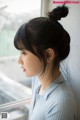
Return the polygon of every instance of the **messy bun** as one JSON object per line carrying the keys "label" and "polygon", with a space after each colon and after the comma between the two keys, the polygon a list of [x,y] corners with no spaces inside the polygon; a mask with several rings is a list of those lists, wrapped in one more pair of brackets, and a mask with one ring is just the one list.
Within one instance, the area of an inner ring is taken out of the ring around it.
{"label": "messy bun", "polygon": [[48,15],[51,20],[56,20],[57,21],[64,17],[66,17],[68,14],[68,7],[64,5],[60,6],[59,6],[54,9],[50,12],[49,13]]}

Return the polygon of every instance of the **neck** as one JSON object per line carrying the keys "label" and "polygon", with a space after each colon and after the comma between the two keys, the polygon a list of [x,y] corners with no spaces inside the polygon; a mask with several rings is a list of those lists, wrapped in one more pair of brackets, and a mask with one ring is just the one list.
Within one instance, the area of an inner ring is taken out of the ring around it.
{"label": "neck", "polygon": [[41,82],[41,87],[40,91],[42,92],[54,81],[59,77],[60,73],[60,72],[59,68],[55,68],[53,73],[52,75],[50,70],[47,70],[43,76],[39,76],[40,84]]}

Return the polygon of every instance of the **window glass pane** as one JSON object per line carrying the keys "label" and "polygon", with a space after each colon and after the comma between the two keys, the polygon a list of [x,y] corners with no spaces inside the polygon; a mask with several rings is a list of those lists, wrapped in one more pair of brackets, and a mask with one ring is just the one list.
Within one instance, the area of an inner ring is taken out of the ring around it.
{"label": "window glass pane", "polygon": [[17,55],[17,50],[14,48],[13,43],[13,39],[16,32],[20,25],[24,23],[25,22],[26,22],[30,19],[35,17],[40,16],[40,0],[33,0],[35,1],[31,0],[0,0],[0,57],[7,56],[13,56]]}
{"label": "window glass pane", "polygon": [[21,99],[30,98],[31,96],[31,80],[30,78],[26,78],[24,73],[22,71],[20,67],[17,62],[18,56],[18,52],[15,48],[13,42],[14,36],[17,30],[23,23],[28,21],[33,18],[38,16],[38,17],[40,16],[41,0],[7,0],[0,0],[0,105],[3,104],[7,103]]}
{"label": "window glass pane", "polygon": [[6,76],[2,73],[0,71],[0,116],[2,120],[3,116],[2,118],[3,114],[4,114],[5,117],[5,112],[7,115],[8,116],[4,118],[12,120],[16,119],[14,120],[21,120],[19,119],[24,120],[28,120],[29,111],[29,107],[32,95],[32,90],[28,87],[21,84],[13,80]]}
{"label": "window glass pane", "polygon": [[0,105],[0,111],[1,111],[0,115],[0,119],[4,118],[10,120],[28,120],[29,116],[29,111],[30,103],[31,99],[23,99],[25,100],[20,100],[16,102],[11,102],[7,104],[4,105]]}

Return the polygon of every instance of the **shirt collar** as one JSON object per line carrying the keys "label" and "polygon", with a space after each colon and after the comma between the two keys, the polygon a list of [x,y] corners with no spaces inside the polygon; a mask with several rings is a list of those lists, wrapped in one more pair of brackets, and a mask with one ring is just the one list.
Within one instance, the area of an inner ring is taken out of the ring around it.
{"label": "shirt collar", "polygon": [[[52,92],[56,89],[59,85],[64,83],[64,79],[62,75],[61,75],[54,81],[53,81],[43,93],[43,94],[39,96],[42,96],[46,101],[48,97],[51,93]],[[40,83],[39,83],[36,89],[36,94],[40,94],[38,93],[41,85]]]}

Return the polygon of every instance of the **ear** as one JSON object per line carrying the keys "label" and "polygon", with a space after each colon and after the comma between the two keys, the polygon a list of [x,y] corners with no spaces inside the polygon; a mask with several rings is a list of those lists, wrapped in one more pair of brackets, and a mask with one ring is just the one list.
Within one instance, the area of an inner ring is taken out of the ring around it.
{"label": "ear", "polygon": [[54,50],[52,48],[48,48],[45,52],[46,60],[47,58],[47,63],[49,63],[53,61],[54,61],[55,55]]}

